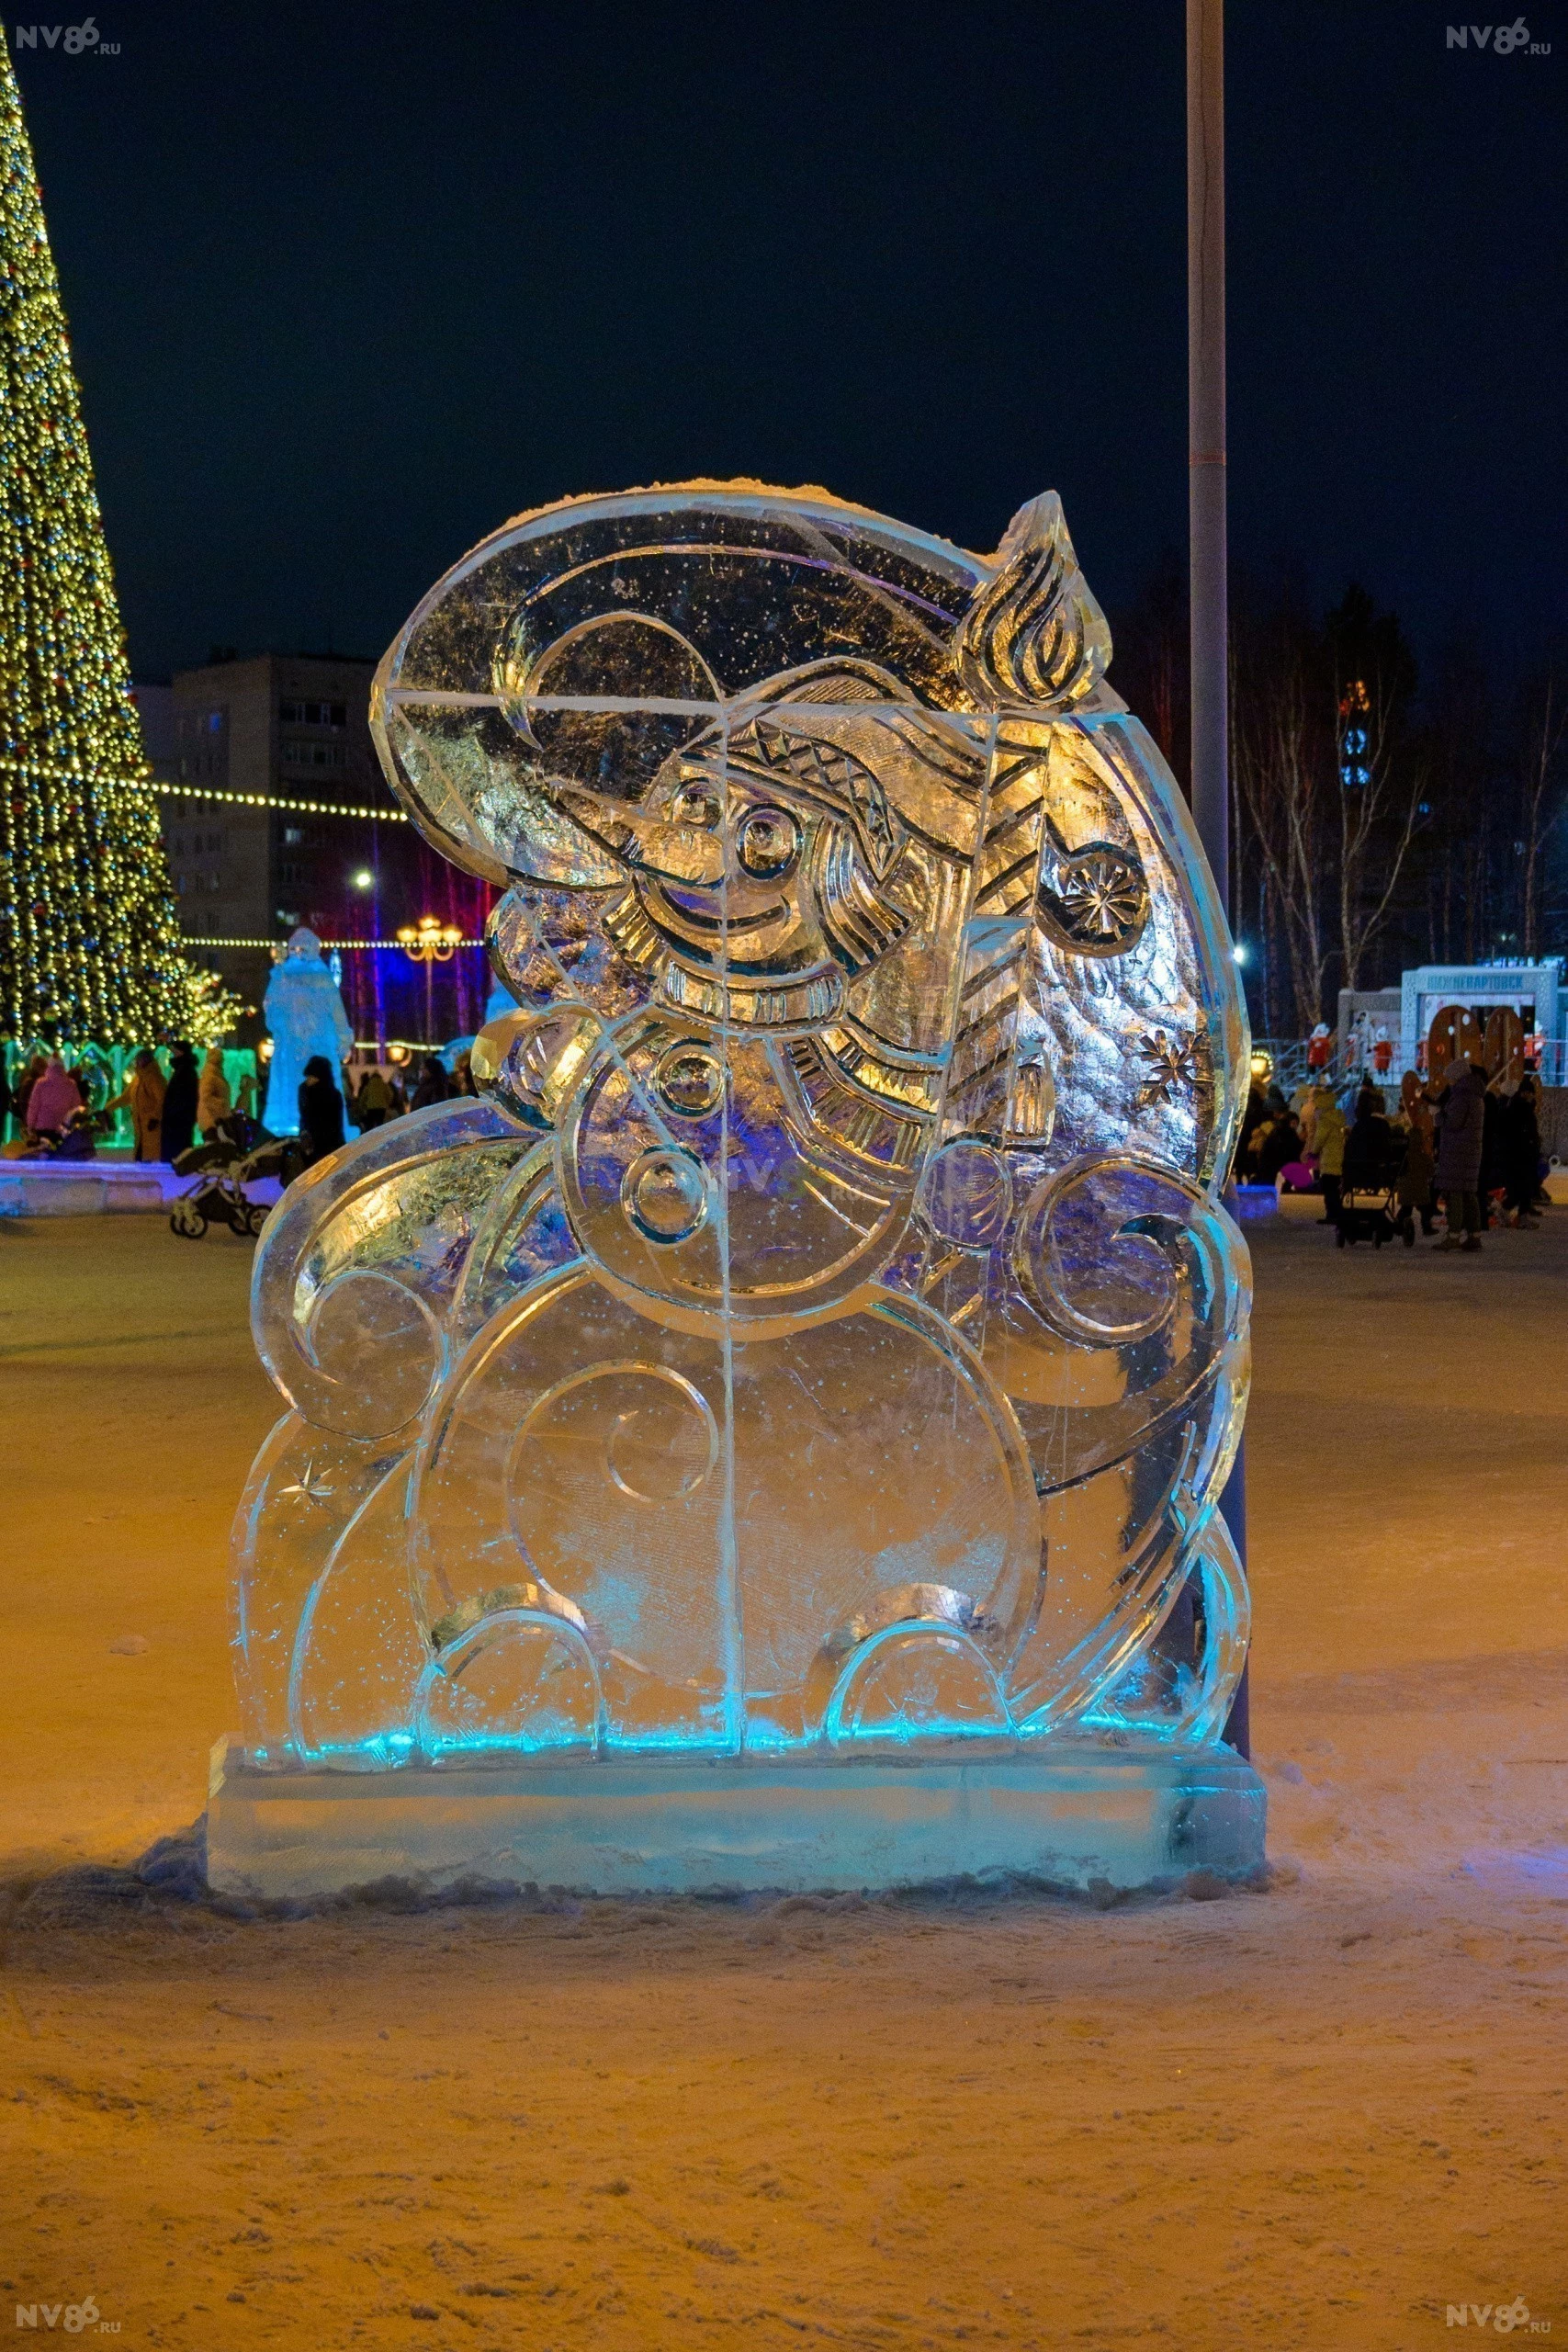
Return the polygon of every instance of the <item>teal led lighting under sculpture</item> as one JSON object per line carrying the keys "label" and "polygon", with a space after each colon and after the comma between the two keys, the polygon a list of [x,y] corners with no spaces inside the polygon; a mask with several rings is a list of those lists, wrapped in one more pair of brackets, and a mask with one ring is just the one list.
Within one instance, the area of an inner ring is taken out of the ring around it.
{"label": "teal led lighting under sculpture", "polygon": [[288,1408],[258,1456],[235,1526],[235,1648],[245,1770],[377,1772],[632,1760],[1008,1758],[1089,1746],[1214,1751],[1246,1657],[1247,1593],[1217,1504],[1238,1440],[1247,1381],[1248,1259],[1219,1197],[1244,1090],[1248,1038],[1228,936],[1183,799],[1145,732],[1104,682],[1111,643],[1052,495],[1029,504],[987,559],[818,494],[698,484],[570,502],[508,524],[430,592],[379,667],[371,718],[387,775],[417,826],[447,858],[500,887],[490,952],[510,1002],[474,1047],[479,1099],[439,1103],[363,1136],[289,1188],[261,1240],[252,1308],[258,1349]]}

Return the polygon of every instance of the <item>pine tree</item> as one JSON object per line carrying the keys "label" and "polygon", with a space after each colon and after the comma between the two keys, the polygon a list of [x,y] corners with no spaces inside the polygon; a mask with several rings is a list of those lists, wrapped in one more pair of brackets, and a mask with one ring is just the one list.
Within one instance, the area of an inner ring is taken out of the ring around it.
{"label": "pine tree", "polygon": [[228,1028],[238,1004],[185,958],[159,830],[156,797],[130,693],[125,644],[38,182],[11,62],[0,38],[0,1030],[14,1039],[133,1044],[176,1036],[208,1040]]}

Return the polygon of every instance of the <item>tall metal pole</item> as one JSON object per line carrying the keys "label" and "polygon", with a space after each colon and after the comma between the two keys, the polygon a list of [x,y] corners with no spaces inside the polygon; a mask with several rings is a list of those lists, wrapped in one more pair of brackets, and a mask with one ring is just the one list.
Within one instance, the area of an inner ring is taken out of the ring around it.
{"label": "tall metal pole", "polygon": [[[1228,713],[1224,58],[1224,0],[1186,0],[1188,153],[1190,739],[1193,815],[1226,918],[1230,910]],[[1220,1505],[1244,1567],[1247,1560],[1246,1465],[1243,1445]],[[1245,1669],[1224,1737],[1244,1756],[1250,1754],[1248,1679]]]}
{"label": "tall metal pole", "polygon": [[1189,425],[1191,769],[1193,813],[1224,910],[1229,915],[1229,855],[1224,65],[1224,0],[1186,0],[1189,231]]}

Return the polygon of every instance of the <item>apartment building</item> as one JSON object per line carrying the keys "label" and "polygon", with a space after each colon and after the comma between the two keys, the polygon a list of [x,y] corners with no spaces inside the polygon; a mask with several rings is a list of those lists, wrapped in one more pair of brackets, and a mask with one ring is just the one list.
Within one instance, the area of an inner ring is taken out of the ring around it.
{"label": "apartment building", "polygon": [[[305,922],[329,943],[395,938],[398,928],[430,911],[469,929],[481,924],[490,892],[447,866],[399,816],[377,762],[367,723],[373,662],[336,654],[267,654],[243,660],[217,655],[204,666],[176,673],[171,685],[135,688],[149,752],[162,791],[162,831],[183,929],[195,959],[220,973],[245,1006],[235,1041],[251,1044],[261,1035],[260,1009],[271,967],[271,945]],[[361,1034],[445,1036],[474,1024],[473,997],[482,1000],[482,956],[476,951],[440,975],[436,989],[395,949],[345,953],[343,984],[351,1016]],[[381,820],[333,813],[367,808],[387,811]]]}

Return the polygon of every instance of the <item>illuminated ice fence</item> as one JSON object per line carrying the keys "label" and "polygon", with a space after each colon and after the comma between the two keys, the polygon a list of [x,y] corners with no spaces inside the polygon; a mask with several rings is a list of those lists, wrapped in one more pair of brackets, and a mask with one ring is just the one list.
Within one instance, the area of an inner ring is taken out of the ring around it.
{"label": "illuminated ice fence", "polygon": [[1247,1595],[1216,1502],[1236,1448],[1247,1380],[1248,1260],[1217,1197],[1246,1082],[1246,1020],[1222,915],[1183,799],[1146,733],[1103,681],[1111,643],[1052,494],[1023,507],[995,556],[983,558],[818,493],[701,484],[571,501],[511,523],[457,564],[421,604],[377,673],[372,722],[387,776],[430,843],[500,889],[490,953],[515,1007],[482,1031],[472,1057],[481,1099],[437,1104],[367,1136],[294,1183],[265,1230],[253,1292],[256,1345],[288,1408],[258,1455],[236,1523],[234,1646],[247,1768],[353,1771],[692,1758],[863,1759],[1043,1753],[1066,1742],[1214,1750],[1246,1657]]}

